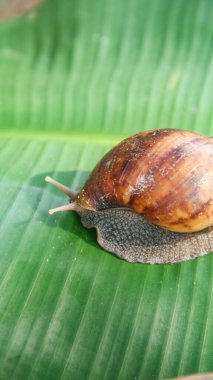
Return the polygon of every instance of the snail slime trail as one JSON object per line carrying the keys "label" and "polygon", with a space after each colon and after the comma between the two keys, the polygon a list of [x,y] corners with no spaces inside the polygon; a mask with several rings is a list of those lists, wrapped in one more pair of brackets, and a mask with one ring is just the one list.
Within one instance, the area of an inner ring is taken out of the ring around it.
{"label": "snail slime trail", "polygon": [[82,189],[78,191],[72,190],[49,177],[44,178],[49,182],[65,193],[70,199],[70,203],[50,210],[50,214],[61,211],[76,211],[80,216],[83,225],[88,228],[96,228],[98,243],[106,250],[129,262],[154,263],[162,264],[167,263],[175,263],[195,258],[213,251],[213,139],[194,132],[174,129],[163,129],[143,132],[132,136],[122,141],[105,155],[95,167]]}

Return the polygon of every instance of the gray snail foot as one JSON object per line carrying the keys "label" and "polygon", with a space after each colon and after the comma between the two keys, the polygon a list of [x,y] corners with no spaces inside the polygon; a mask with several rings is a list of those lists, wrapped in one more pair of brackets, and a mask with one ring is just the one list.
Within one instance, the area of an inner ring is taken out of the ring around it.
{"label": "gray snail foot", "polygon": [[166,230],[154,225],[141,216],[128,209],[113,208],[95,212],[86,211],[81,217],[82,224],[88,228],[96,228],[97,232],[98,243],[107,251],[113,253],[120,258],[130,262],[137,262],[155,264],[177,263],[195,258],[206,254],[213,251],[213,230],[207,230],[195,233],[177,233]]}

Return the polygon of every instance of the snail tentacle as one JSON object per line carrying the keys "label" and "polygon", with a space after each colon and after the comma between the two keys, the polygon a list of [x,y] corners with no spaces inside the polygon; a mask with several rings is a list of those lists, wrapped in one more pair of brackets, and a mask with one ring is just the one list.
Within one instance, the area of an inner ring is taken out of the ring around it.
{"label": "snail tentacle", "polygon": [[64,193],[73,200],[75,199],[78,193],[78,192],[71,189],[66,186],[55,180],[51,177],[50,176],[46,176],[45,179],[46,182],[50,183]]}
{"label": "snail tentacle", "polygon": [[52,215],[53,214],[60,212],[67,211],[71,211],[76,210],[76,206],[74,202],[72,203],[71,203],[57,207],[53,209],[48,210],[48,214]]}

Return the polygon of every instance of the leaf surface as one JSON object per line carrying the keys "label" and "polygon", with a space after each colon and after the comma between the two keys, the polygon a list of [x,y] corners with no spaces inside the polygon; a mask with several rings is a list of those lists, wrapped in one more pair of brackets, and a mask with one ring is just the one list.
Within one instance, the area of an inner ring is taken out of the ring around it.
{"label": "leaf surface", "polygon": [[173,265],[148,265],[127,263],[104,251],[97,244],[95,231],[84,229],[77,214],[67,213],[49,216],[47,210],[67,202],[68,198],[43,181],[47,174],[75,189],[81,187],[91,170],[103,154],[123,138],[139,131],[157,128],[179,128],[193,130],[213,137],[212,81],[213,77],[212,63],[213,7],[210,1],[129,0],[79,1],[47,1],[34,11],[20,18],[0,24],[0,254],[0,380],[33,380],[100,380],[159,380],[194,373],[213,372],[213,290],[213,258],[211,254],[189,262]]}

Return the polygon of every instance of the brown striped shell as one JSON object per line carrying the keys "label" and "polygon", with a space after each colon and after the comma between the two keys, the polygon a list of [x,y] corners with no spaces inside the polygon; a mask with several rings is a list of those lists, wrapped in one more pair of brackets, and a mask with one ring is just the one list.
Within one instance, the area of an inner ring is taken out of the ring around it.
{"label": "brown striped shell", "polygon": [[129,208],[142,215],[153,223],[169,230],[179,232],[189,232],[200,231],[213,225],[213,139],[188,131],[167,129],[143,132],[124,140],[105,155],[95,168],[83,188],[79,193],[75,201],[83,209],[95,211],[111,208]]}

